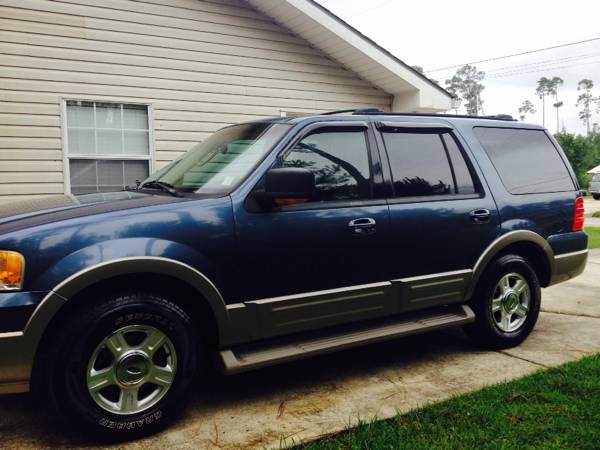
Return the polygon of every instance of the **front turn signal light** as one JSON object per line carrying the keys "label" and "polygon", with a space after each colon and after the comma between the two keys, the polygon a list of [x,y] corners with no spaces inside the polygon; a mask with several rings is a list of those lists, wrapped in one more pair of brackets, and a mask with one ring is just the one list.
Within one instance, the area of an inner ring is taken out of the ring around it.
{"label": "front turn signal light", "polygon": [[20,253],[9,251],[0,251],[0,291],[5,290],[20,290],[23,284],[25,263],[24,257]]}

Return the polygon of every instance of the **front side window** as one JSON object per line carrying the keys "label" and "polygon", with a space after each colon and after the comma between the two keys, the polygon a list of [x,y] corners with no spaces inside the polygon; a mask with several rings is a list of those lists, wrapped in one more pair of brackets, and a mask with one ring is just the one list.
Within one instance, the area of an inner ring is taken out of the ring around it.
{"label": "front side window", "polygon": [[448,134],[432,133],[384,132],[382,134],[391,167],[395,197],[412,197],[469,194],[475,193],[474,183],[461,151],[452,137]]}
{"label": "front side window", "polygon": [[326,131],[310,134],[297,143],[283,159],[280,167],[294,167],[305,168],[314,173],[316,186],[316,197],[313,201],[343,201],[368,199],[371,195],[371,182],[370,163],[366,138],[364,130],[356,131]]}
{"label": "front side window", "polygon": [[224,128],[213,134],[205,140],[195,145],[183,156],[155,173],[142,183],[142,187],[152,181],[158,181],[180,192],[217,195],[227,194],[235,188],[282,138],[290,129],[292,125],[263,122],[257,122],[235,125]]}
{"label": "front side window", "polygon": [[138,105],[115,103],[68,100],[66,104],[66,127],[67,133],[66,152],[71,190],[73,194],[119,191],[130,185],[135,186],[136,180],[143,180],[149,175],[151,162],[148,105]]}
{"label": "front side window", "polygon": [[575,190],[575,186],[565,164],[554,146],[544,131],[524,129],[475,127],[474,132],[493,164],[507,190],[512,194],[543,193]]}

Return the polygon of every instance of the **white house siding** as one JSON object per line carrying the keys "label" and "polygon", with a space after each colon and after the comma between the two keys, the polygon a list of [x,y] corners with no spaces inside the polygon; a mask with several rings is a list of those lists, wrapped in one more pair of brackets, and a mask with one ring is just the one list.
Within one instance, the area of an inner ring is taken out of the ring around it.
{"label": "white house siding", "polygon": [[0,0],[0,202],[63,192],[63,150],[61,136],[61,98],[152,104],[154,134],[155,168],[160,168],[210,133],[228,124],[291,112],[314,112],[372,106],[389,111],[392,99],[389,95],[375,88],[239,0],[101,0]]}

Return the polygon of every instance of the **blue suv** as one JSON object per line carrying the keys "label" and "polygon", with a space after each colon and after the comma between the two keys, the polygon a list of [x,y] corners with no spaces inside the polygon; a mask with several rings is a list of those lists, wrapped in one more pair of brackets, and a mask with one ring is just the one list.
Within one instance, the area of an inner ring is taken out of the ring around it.
{"label": "blue suv", "polygon": [[517,345],[531,333],[540,311],[541,289],[581,274],[587,260],[587,237],[583,230],[583,199],[573,171],[558,144],[542,127],[519,123],[506,116],[480,118],[421,114],[397,114],[360,110],[299,118],[278,118],[225,127],[138,185],[121,192],[51,197],[3,206],[0,215],[0,393],[23,392],[32,389],[47,397],[60,416],[84,429],[122,438],[154,430],[179,413],[198,374],[214,361],[223,373],[231,374],[337,350],[451,326],[461,326],[481,347],[498,349]]}

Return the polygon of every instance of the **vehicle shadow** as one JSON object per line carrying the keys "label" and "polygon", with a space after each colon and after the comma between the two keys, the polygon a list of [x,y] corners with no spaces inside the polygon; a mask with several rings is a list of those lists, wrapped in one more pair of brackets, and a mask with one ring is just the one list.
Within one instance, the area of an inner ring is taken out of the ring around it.
{"label": "vehicle shadow", "polygon": [[[208,420],[222,409],[235,410],[243,405],[245,410],[254,403],[263,404],[265,399],[295,397],[310,394],[327,386],[335,387],[351,379],[368,379],[389,369],[401,370],[424,362],[480,351],[470,344],[458,328],[409,337],[321,356],[227,377],[212,371],[203,376],[195,393],[182,417],[170,424],[166,431],[137,443],[145,448],[159,444],[162,435],[195,426],[197,421]],[[0,395],[0,447],[25,449],[30,448],[90,447],[100,443],[91,436],[83,436],[66,424],[49,414],[46,408],[28,394]],[[242,413],[238,426],[244,427]]]}

